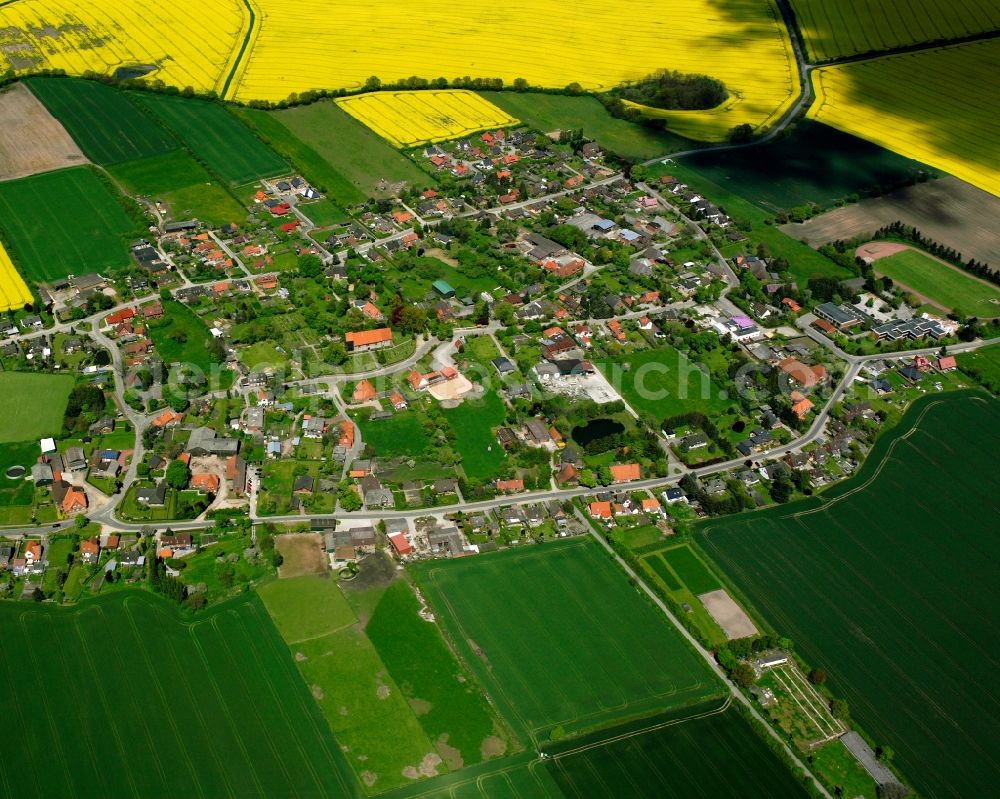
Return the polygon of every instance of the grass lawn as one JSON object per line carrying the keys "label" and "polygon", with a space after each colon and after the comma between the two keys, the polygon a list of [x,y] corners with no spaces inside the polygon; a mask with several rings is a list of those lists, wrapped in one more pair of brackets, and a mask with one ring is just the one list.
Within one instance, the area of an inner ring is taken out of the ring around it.
{"label": "grass lawn", "polygon": [[258,592],[283,637],[290,645],[304,640],[322,637],[355,623],[356,617],[336,581],[328,577],[308,575],[294,578],[275,580],[259,588]]}
{"label": "grass lawn", "polygon": [[1000,586],[994,576],[1000,548],[995,509],[1000,488],[992,462],[1000,442],[1000,403],[977,391],[958,391],[919,398],[896,427],[879,440],[858,475],[806,501],[708,523],[698,530],[698,541],[775,630],[790,637],[807,662],[827,669],[831,692],[846,699],[854,717],[878,743],[896,751],[895,762],[922,796],[972,796],[989,794],[1000,776],[1000,764],[988,754],[990,732],[1000,714],[1000,699],[991,688],[1000,650],[1000,640],[993,633],[999,623]]}
{"label": "grass lawn", "polygon": [[[726,636],[697,597],[697,593],[720,587],[718,582],[702,563],[698,561],[687,545],[676,548],[655,550],[641,556],[640,562],[646,573],[647,579],[662,586],[673,601],[680,605],[686,604],[690,609],[687,613],[705,641],[713,647],[726,641]],[[691,553],[689,558],[685,557],[684,552]],[[713,588],[704,588],[710,584]]]}
{"label": "grass lawn", "polygon": [[29,280],[45,281],[69,275],[125,267],[131,262],[126,240],[142,233],[126,214],[115,197],[88,167],[75,167],[0,183],[0,231],[9,254],[23,276]]}
{"label": "grass lawn", "polygon": [[498,92],[482,91],[481,95],[522,122],[546,133],[555,130],[582,129],[585,136],[594,139],[604,148],[628,159],[644,161],[694,146],[694,143],[665,131],[613,117],[596,98],[588,96],[574,96],[540,93]]}
{"label": "grass lawn", "polygon": [[262,341],[239,349],[239,359],[248,369],[252,370],[262,365],[278,365],[286,363],[289,359],[287,352],[279,352],[276,345],[270,341]]}
{"label": "grass lawn", "polygon": [[519,735],[539,746],[558,725],[571,735],[721,696],[722,686],[660,613],[641,597],[592,539],[586,537],[452,561],[425,562],[412,567],[416,578],[458,652],[482,680],[494,704]]}
{"label": "grass lawn", "polygon": [[456,297],[475,296],[484,291],[491,291],[496,285],[495,279],[489,276],[475,277],[467,275],[461,267],[454,267],[432,256],[409,257],[401,264],[392,264],[386,270],[398,284],[401,292],[405,298],[418,302],[428,296],[438,297],[433,291],[432,285],[435,280],[442,279],[449,283],[456,291]]}
{"label": "grass lawn", "polygon": [[248,212],[186,151],[178,150],[165,154],[113,166],[109,171],[131,194],[147,196],[154,200],[166,203],[175,219],[197,218],[212,226],[245,221]]}
{"label": "grass lawn", "polygon": [[[286,648],[257,597],[250,593],[186,620],[171,603],[148,592],[124,589],[90,600],[70,609],[0,602],[0,637],[5,643],[0,669],[0,683],[7,694],[20,690],[38,697],[36,712],[12,705],[18,733],[4,743],[8,755],[21,761],[40,751],[59,752],[46,767],[26,771],[15,794],[38,796],[280,796],[352,795],[351,776],[342,754],[295,669]],[[171,752],[168,767],[162,753]]]}
{"label": "grass lawn", "polygon": [[[38,441],[19,443],[5,443],[0,449],[0,524],[17,524],[30,522],[35,491],[34,485],[30,479],[30,468],[40,453]],[[6,476],[6,470],[12,466],[23,466],[26,471],[25,476],[11,479]],[[0,373],[0,379],[6,375]]]}
{"label": "grass lawn", "polygon": [[381,458],[388,458],[399,455],[416,457],[426,453],[429,442],[416,413],[408,410],[397,413],[390,418],[373,422],[369,421],[367,412],[352,414],[360,429],[363,441],[374,448],[377,455]]}
{"label": "grass lawn", "polygon": [[[0,444],[39,438],[56,434],[61,430],[68,397],[75,383],[72,375],[17,372],[0,372]],[[40,453],[36,440],[31,458],[26,464],[28,471]]]}
{"label": "grass lawn", "polygon": [[180,144],[171,134],[133,103],[128,93],[93,81],[62,78],[35,77],[25,81],[29,88],[64,127],[88,158],[95,163],[105,166],[160,155],[179,148]]}
{"label": "grass lawn", "polygon": [[489,391],[480,400],[465,400],[456,408],[442,410],[443,415],[456,436],[455,446],[462,457],[462,467],[469,480],[483,480],[495,474],[505,458],[503,449],[496,441],[494,429],[502,423],[504,416],[504,405],[494,391]]}
{"label": "grass lawn", "polygon": [[240,107],[233,109],[235,113],[260,135],[262,139],[299,169],[305,179],[321,192],[333,200],[334,204],[348,206],[363,202],[368,194],[351,183],[321,152],[333,143],[323,144],[321,134],[315,148],[298,137],[284,123],[294,115],[290,111],[279,114],[253,109]]}
{"label": "grass lawn", "polygon": [[[713,380],[684,354],[670,345],[665,345],[655,349],[621,356],[617,362],[602,362],[597,364],[611,383],[617,387],[627,403],[638,413],[657,424],[665,417],[691,411],[699,411],[709,415],[721,413],[732,404]],[[627,362],[629,370],[623,369]]]}
{"label": "grass lawn", "polygon": [[663,535],[658,528],[652,525],[644,525],[644,526],[629,528],[617,528],[612,533],[613,537],[618,540],[631,550],[635,550],[655,544],[659,543],[663,541]]}
{"label": "grass lawn", "polygon": [[[312,151],[339,175],[343,176],[360,196],[376,195],[379,180],[384,179],[390,182],[405,181],[419,188],[435,185],[436,181],[405,156],[368,128],[342,110],[332,100],[322,100],[312,104],[266,113],[275,119],[292,135],[286,139],[296,138],[300,144],[289,141],[286,146],[293,148],[304,146]],[[330,195],[336,200],[347,196],[345,187],[330,185]],[[266,136],[280,142],[280,132],[265,132]],[[351,203],[359,200],[344,200]]]}
{"label": "grass lawn", "polygon": [[472,765],[488,757],[502,754],[508,745],[481,688],[470,672],[459,664],[443,638],[438,625],[429,623],[418,615],[420,604],[408,580],[397,580],[383,594],[365,628],[365,633],[374,645],[390,675],[400,687],[429,738],[452,749],[449,765],[456,767]]}
{"label": "grass lawn", "polygon": [[802,120],[775,140],[748,150],[700,153],[682,158],[683,162],[720,186],[729,186],[738,194],[772,212],[812,203],[825,206],[854,194],[865,196],[872,187],[899,184],[919,171],[931,168],[864,140],[814,121]]}
{"label": "grass lawn", "polygon": [[872,266],[875,271],[948,308],[971,317],[992,317],[1000,315],[1000,289],[941,262],[917,250],[907,249],[876,261]]}
{"label": "grass lawn", "polygon": [[172,300],[163,303],[164,315],[162,319],[149,322],[149,336],[153,340],[156,352],[165,364],[190,364],[207,373],[216,362],[207,347],[212,335],[200,318],[186,306],[176,301]]}
{"label": "grass lawn", "polygon": [[320,227],[328,226],[349,219],[348,214],[338,205],[330,199],[320,199],[315,201],[298,205],[299,210],[311,221],[316,225]]}
{"label": "grass lawn", "polygon": [[[232,535],[220,539],[217,543],[204,547],[201,552],[188,556],[183,559],[187,566],[181,573],[180,579],[187,584],[192,585],[205,584],[209,598],[214,599],[229,593],[233,587],[224,584],[221,574],[224,567],[232,566],[232,585],[241,585],[260,579],[273,572],[268,554],[264,554],[263,562],[251,562],[242,557],[244,550],[252,545],[248,535]],[[227,559],[234,554],[239,555],[239,560],[233,564]]]}
{"label": "grass lawn", "polygon": [[192,152],[223,180],[233,185],[246,184],[261,178],[279,176],[290,171],[287,163],[259,139],[233,114],[222,105],[205,101],[157,94],[136,94],[132,97],[151,113],[190,148]]}
{"label": "grass lawn", "polygon": [[698,595],[715,590],[721,587],[718,579],[696,555],[689,546],[683,546],[669,548],[662,551],[662,556],[681,580],[693,594]]}
{"label": "grass lawn", "polygon": [[373,645],[357,626],[355,615],[335,582],[314,577],[304,577],[274,582],[264,586],[265,604],[290,648],[299,671],[360,780],[372,793],[407,784],[412,780],[403,774],[408,768],[419,769],[423,760],[436,752],[400,689],[387,671]]}

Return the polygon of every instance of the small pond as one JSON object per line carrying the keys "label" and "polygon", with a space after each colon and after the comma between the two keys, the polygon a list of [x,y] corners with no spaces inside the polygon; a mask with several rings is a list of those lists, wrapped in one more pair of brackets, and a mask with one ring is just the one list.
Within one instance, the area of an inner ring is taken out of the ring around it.
{"label": "small pond", "polygon": [[8,479],[12,480],[19,479],[25,476],[26,472],[26,468],[21,465],[12,465],[6,470],[5,475]]}
{"label": "small pond", "polygon": [[579,445],[584,446],[592,441],[616,434],[623,433],[625,429],[624,425],[612,419],[606,418],[591,419],[587,424],[573,428],[572,437]]}

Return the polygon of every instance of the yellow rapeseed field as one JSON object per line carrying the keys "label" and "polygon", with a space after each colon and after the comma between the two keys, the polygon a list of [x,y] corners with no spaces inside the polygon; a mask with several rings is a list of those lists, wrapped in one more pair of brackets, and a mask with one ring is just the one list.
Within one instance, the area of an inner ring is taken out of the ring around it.
{"label": "yellow rapeseed field", "polygon": [[33,301],[31,293],[24,281],[16,270],[2,243],[0,243],[0,312],[4,312],[12,309],[17,310]]}
{"label": "yellow rapeseed field", "polygon": [[597,0],[582,0],[566,5],[559,0],[512,0],[497,4],[460,0],[449,3],[444,14],[405,9],[388,1],[343,0],[332,14],[328,0],[299,0],[292,9],[280,0],[257,0],[261,25],[235,94],[238,100],[280,100],[295,92],[316,88],[359,87],[373,74],[386,83],[415,75],[427,78],[499,77],[509,84],[520,76],[535,86],[563,87],[573,82],[595,91],[666,68],[709,75],[722,79],[738,99],[723,111],[670,115],[679,131],[720,139],[730,127],[745,121],[760,127],[773,122],[796,96],[798,81],[789,39],[772,0],[634,0],[626,4]]}
{"label": "yellow rapeseed field", "polygon": [[359,95],[336,100],[340,107],[397,147],[405,147],[457,138],[485,129],[509,126],[519,122],[504,111],[474,92],[462,90],[424,90],[408,92],[380,92]]}
{"label": "yellow rapeseed field", "polygon": [[157,66],[148,76],[182,88],[190,86],[198,90],[220,90],[249,25],[249,15],[241,0],[173,0],[163,3],[151,3],[140,0],[73,0],[19,0],[0,8],[0,74],[10,68],[20,71],[58,68],[75,75],[90,71],[113,75],[120,67]]}
{"label": "yellow rapeseed field", "polygon": [[561,88],[574,82],[589,90],[602,90],[665,68],[712,75],[724,81],[734,97],[721,109],[709,112],[660,112],[680,134],[719,140],[733,126],[746,122],[762,130],[788,108],[799,88],[790,42],[773,0],[632,0],[627,4],[598,0],[580,0],[568,6],[558,0],[511,0],[498,4],[454,0],[440,14],[384,0],[307,0],[250,0],[254,13],[253,26],[243,0],[175,0],[169,3],[142,3],[137,0],[20,0],[0,7],[0,71],[58,68],[75,75],[90,70],[112,74],[122,66],[157,65],[151,76],[173,85],[223,91],[228,99],[278,101],[311,89],[360,88],[371,75],[387,83],[415,75],[426,78],[499,77],[508,84],[521,77],[533,85]]}
{"label": "yellow rapeseed field", "polygon": [[818,97],[808,113],[812,118],[938,168],[1000,197],[1000,129],[997,125],[995,87],[1000,86],[1000,39],[882,58],[836,67],[825,67],[812,73]]}

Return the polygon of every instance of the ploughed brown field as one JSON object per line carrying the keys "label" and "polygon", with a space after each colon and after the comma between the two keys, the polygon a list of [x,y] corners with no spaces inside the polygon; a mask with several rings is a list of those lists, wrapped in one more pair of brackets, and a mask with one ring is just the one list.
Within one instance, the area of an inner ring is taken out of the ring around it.
{"label": "ploughed brown field", "polygon": [[23,84],[17,84],[0,93],[0,140],[0,180],[9,180],[42,172],[85,163],[87,159],[62,126],[30,92]]}
{"label": "ploughed brown field", "polygon": [[902,189],[886,196],[867,200],[824,213],[804,223],[792,223],[781,226],[782,231],[798,240],[804,240],[814,247],[840,239],[851,239],[872,233],[878,228],[898,220],[918,228],[924,235],[961,252],[965,260],[972,258],[989,264],[995,269],[1000,269],[1000,237],[996,232],[1000,227],[1000,198],[951,176]]}

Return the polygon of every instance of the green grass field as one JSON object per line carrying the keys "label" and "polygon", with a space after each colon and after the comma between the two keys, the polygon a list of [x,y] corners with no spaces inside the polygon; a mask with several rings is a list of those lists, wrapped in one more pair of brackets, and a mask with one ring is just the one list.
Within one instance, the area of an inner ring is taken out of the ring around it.
{"label": "green grass field", "polygon": [[368,414],[360,414],[354,417],[360,428],[362,440],[368,445],[372,446],[379,457],[386,458],[399,455],[416,457],[425,453],[430,442],[422,427],[416,413],[404,411],[394,414],[391,418],[372,422],[368,420]]}
{"label": "green grass field", "polygon": [[88,601],[71,610],[0,602],[0,634],[5,642],[0,665],[0,684],[8,696],[34,696],[34,702],[12,702],[8,717],[19,733],[4,740],[7,754],[23,763],[46,751],[46,768],[30,768],[15,781],[0,779],[1,796],[278,796],[356,795],[345,760],[304,686],[285,647],[257,597],[246,595],[185,621],[169,602],[144,592],[122,591]]}
{"label": "green grass field", "polygon": [[307,639],[324,636],[355,623],[356,618],[335,580],[309,575],[295,578],[275,580],[257,589],[283,638],[291,644]]}
{"label": "green grass field", "polygon": [[207,372],[215,362],[207,347],[212,335],[200,318],[186,306],[176,301],[164,302],[164,317],[149,324],[149,336],[153,340],[156,352],[166,364],[178,363],[191,364]]}
{"label": "green grass field", "polygon": [[[699,411],[707,414],[720,413],[733,404],[723,396],[719,388],[712,379],[685,355],[670,345],[665,345],[655,349],[622,356],[619,362],[601,362],[597,365],[612,384],[616,386],[628,404],[638,413],[658,422],[665,417],[690,411]],[[627,371],[622,367],[627,362],[630,367]]]}
{"label": "green grass field", "polygon": [[901,183],[921,169],[931,168],[866,141],[817,122],[803,120],[777,139],[749,150],[700,153],[682,158],[683,163],[720,186],[726,186],[769,211],[774,212],[812,203],[825,206],[854,194],[865,196],[872,187]]}
{"label": "green grass field", "polygon": [[36,460],[40,452],[37,441],[20,443],[4,443],[0,448],[0,524],[26,524],[31,521],[34,496],[34,486],[30,479],[24,477],[9,479],[6,475],[7,468],[17,465],[25,467],[27,477],[30,477],[30,467]]}
{"label": "green grass field", "polygon": [[311,221],[320,228],[348,220],[349,216],[340,206],[330,199],[326,198],[298,205],[299,210]]}
{"label": "green grass field", "polygon": [[61,430],[68,397],[75,383],[71,375],[53,375],[41,373],[0,372],[0,444],[54,435]]}
{"label": "green grass field", "polygon": [[1000,344],[976,350],[972,352],[962,353],[956,356],[957,363],[962,371],[973,377],[995,394],[1000,394]]}
{"label": "green grass field", "polygon": [[264,177],[275,177],[288,172],[289,168],[285,161],[259,139],[234,115],[221,105],[204,101],[153,94],[135,94],[134,99],[147,109],[190,148],[192,152],[223,180],[233,185],[247,184]]}
{"label": "green grass field", "polygon": [[487,757],[503,754],[508,744],[479,684],[468,670],[460,666],[443,638],[438,625],[426,622],[418,614],[421,605],[407,580],[398,580],[384,592],[365,628],[365,634],[374,645],[391,677],[402,690],[429,739],[452,750],[449,764],[457,768],[478,763]]}
{"label": "green grass field", "polygon": [[186,150],[177,151],[113,166],[109,170],[112,176],[123,185],[130,194],[147,196],[154,200],[166,203],[175,219],[197,218],[215,227],[230,222],[236,223],[246,220],[247,212]]}
{"label": "green grass field", "polygon": [[586,137],[595,139],[602,147],[627,159],[643,161],[695,146],[692,142],[663,130],[649,127],[613,117],[596,98],[585,96],[573,96],[541,93],[495,92],[479,92],[488,100],[528,125],[546,133],[556,130],[581,129]]}
{"label": "green grass field", "polygon": [[1000,592],[994,569],[1000,553],[997,519],[999,489],[992,458],[1000,443],[1000,403],[978,392],[965,391],[919,398],[897,427],[879,441],[858,475],[815,498],[745,516],[710,522],[700,529],[698,541],[775,630],[790,637],[808,663],[827,669],[831,691],[847,699],[852,715],[877,742],[894,748],[895,761],[921,795],[941,797],[988,795],[1000,776],[1000,765],[989,753],[1000,701],[992,687],[1000,649],[997,635]]}
{"label": "green grass field", "polygon": [[462,457],[462,467],[466,475],[472,480],[483,480],[495,474],[504,460],[504,452],[497,442],[493,430],[502,423],[504,412],[503,403],[494,391],[490,391],[480,400],[465,400],[457,408],[441,410],[456,437],[455,445]]}
{"label": "green grass field", "polygon": [[75,167],[21,179],[0,183],[0,229],[11,256],[23,276],[30,280],[45,281],[69,275],[125,267],[131,260],[125,238],[140,234],[114,197],[89,168]]}
{"label": "green grass field", "polygon": [[662,557],[671,567],[683,583],[696,595],[712,591],[721,587],[718,579],[696,555],[689,546],[680,546],[666,549],[662,551]]}
{"label": "green grass field", "polygon": [[138,107],[125,92],[96,82],[76,79],[39,77],[26,80],[26,84],[56,119],[60,122],[90,160],[104,166],[160,155],[179,148],[180,144],[172,135]]}
{"label": "green grass field", "polygon": [[880,259],[873,264],[873,270],[942,305],[970,317],[992,317],[1000,315],[1000,289],[941,262],[917,250],[909,249]]}
{"label": "green grass field", "polygon": [[422,563],[413,568],[414,575],[460,655],[483,682],[494,703],[518,734],[539,746],[556,726],[562,726],[567,734],[576,734],[720,696],[722,686],[659,612],[641,598],[593,540],[580,538],[455,561]]}
{"label": "green grass field", "polygon": [[[302,577],[274,582],[262,587],[265,604],[292,652],[298,669],[361,782],[371,792],[378,792],[409,783],[411,779],[403,773],[409,769],[419,770],[426,757],[436,757],[436,752],[401,690],[387,670],[374,646],[358,627],[356,617],[336,582],[315,577]],[[446,771],[427,765],[428,776]]]}
{"label": "green grass field", "polygon": [[239,349],[239,359],[247,368],[252,370],[260,366],[274,366],[284,364],[289,360],[288,352],[279,352],[272,341],[262,341]]}
{"label": "green grass field", "polygon": [[[279,114],[241,107],[233,109],[235,113],[250,126],[276,151],[300,170],[304,178],[333,200],[334,204],[348,206],[363,202],[367,195],[336,169],[327,158],[295,135],[283,121],[295,116],[290,110]],[[324,146],[320,140],[315,143],[321,150]]]}
{"label": "green grass field", "polygon": [[[341,176],[362,196],[376,195],[379,179],[391,182],[406,181],[419,188],[434,185],[436,181],[367,127],[343,111],[333,101],[323,100],[312,104],[268,113],[287,130],[288,135],[265,123],[258,129],[273,142],[277,150],[290,152],[292,158],[309,173],[311,164],[324,161],[336,175]],[[347,204],[358,202],[343,184],[333,182],[333,174],[328,174],[324,180],[316,179],[318,183],[325,183],[334,199]],[[261,125],[259,118],[253,113],[255,124]]]}

